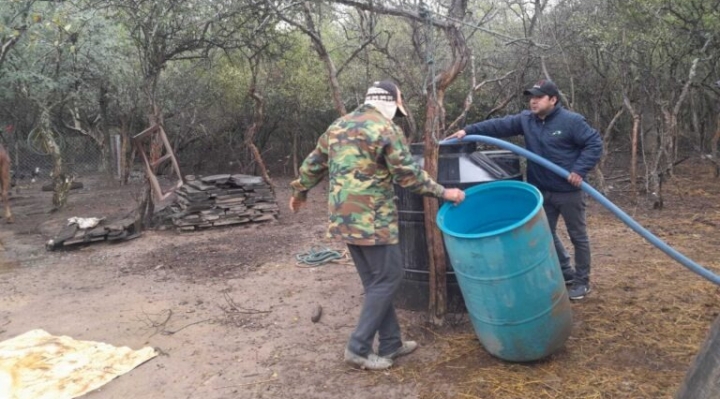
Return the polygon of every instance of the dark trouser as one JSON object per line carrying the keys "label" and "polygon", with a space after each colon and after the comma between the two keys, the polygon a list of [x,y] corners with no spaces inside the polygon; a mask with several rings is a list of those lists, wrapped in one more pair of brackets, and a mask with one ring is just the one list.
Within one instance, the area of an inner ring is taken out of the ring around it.
{"label": "dark trouser", "polygon": [[591,253],[587,232],[585,211],[586,205],[582,191],[566,192],[553,192],[543,191],[544,202],[543,206],[549,223],[560,264],[564,274],[574,274],[570,265],[570,258],[567,252],[556,233],[556,229],[559,216],[563,217],[570,238],[574,248],[575,262],[574,278],[577,283],[588,284],[590,276]]}
{"label": "dark trouser", "polygon": [[398,245],[358,246],[348,244],[348,248],[360,277],[365,291],[364,300],[359,320],[356,329],[351,335],[348,345],[348,349],[357,355],[366,356],[371,353],[375,333],[379,334],[379,344],[378,355],[385,356],[394,352],[402,346],[400,327],[398,323],[393,304],[394,297],[399,288],[403,273],[401,259],[401,253]]}

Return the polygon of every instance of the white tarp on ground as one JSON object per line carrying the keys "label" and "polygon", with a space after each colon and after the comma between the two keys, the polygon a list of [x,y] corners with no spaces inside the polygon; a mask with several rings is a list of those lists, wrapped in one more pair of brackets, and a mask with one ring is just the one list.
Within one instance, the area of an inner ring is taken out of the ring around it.
{"label": "white tarp on ground", "polygon": [[100,387],[117,377],[129,371],[157,355],[156,351],[150,347],[135,351],[127,347],[115,347],[106,343],[89,341],[78,341],[66,336],[54,336],[38,328],[0,343],[0,399],[68,399],[75,398]]}

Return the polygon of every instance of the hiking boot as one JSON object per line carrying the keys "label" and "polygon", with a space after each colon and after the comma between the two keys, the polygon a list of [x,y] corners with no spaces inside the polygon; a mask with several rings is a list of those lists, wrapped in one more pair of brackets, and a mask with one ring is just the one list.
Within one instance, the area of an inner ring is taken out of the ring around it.
{"label": "hiking boot", "polygon": [[583,299],[586,295],[590,293],[591,291],[590,285],[588,284],[577,283],[572,285],[568,291],[570,301],[571,300],[579,300]]}
{"label": "hiking boot", "polygon": [[418,343],[414,341],[402,341],[402,345],[399,349],[392,353],[384,357],[391,359],[396,359],[396,358],[410,354],[418,348]]}
{"label": "hiking boot", "polygon": [[366,357],[356,354],[346,348],[345,350],[344,357],[345,362],[350,365],[358,368],[372,370],[384,370],[390,368],[393,364],[392,358],[381,357],[373,353],[371,353]]}

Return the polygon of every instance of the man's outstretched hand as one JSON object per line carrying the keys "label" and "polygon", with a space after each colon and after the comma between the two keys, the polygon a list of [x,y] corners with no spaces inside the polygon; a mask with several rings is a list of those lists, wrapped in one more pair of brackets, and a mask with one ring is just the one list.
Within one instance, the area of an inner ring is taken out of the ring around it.
{"label": "man's outstretched hand", "polygon": [[449,139],[456,139],[461,140],[468,134],[463,130],[459,130],[446,138],[446,140]]}
{"label": "man's outstretched hand", "polygon": [[449,189],[445,189],[443,193],[443,198],[444,200],[453,202],[456,205],[460,204],[465,198],[465,194],[462,190],[455,188],[451,188]]}

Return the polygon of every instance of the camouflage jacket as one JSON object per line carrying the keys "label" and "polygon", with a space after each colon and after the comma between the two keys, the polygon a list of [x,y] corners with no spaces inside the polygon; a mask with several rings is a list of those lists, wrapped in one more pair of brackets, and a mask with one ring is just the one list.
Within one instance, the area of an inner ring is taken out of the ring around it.
{"label": "camouflage jacket", "polygon": [[308,190],[318,184],[327,173],[329,177],[329,219],[328,236],[340,238],[348,244],[361,245],[382,245],[398,243],[398,216],[393,187],[393,182],[418,194],[442,197],[444,187],[435,182],[413,161],[401,130],[371,105],[363,105],[351,113],[336,120],[319,139],[316,148],[304,161],[299,172],[299,178],[291,183],[294,197],[305,200]]}

